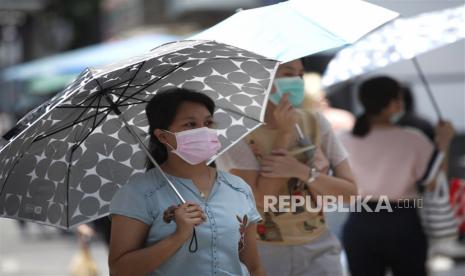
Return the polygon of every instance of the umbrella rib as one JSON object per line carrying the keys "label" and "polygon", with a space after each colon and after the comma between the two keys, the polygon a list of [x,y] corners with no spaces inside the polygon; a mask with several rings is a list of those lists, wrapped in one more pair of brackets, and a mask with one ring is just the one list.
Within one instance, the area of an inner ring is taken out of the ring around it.
{"label": "umbrella rib", "polygon": [[87,138],[96,128],[109,114],[112,110],[111,108],[110,108],[101,113],[106,113],[98,122],[95,126],[93,126],[89,132],[75,145],[77,145],[76,147],[80,146]]}
{"label": "umbrella rib", "polygon": [[[152,82],[145,85],[146,86],[137,91],[129,95],[129,97],[131,97],[139,93],[144,89],[163,79],[170,74],[181,67],[187,63],[185,62],[184,62],[177,65],[172,69],[167,72],[162,76]],[[119,102],[114,103],[118,105],[121,103],[127,101],[127,99],[126,100]]]}
{"label": "umbrella rib", "polygon": [[[3,183],[0,190],[0,194],[3,194],[3,191],[7,184],[7,182],[11,174],[11,173],[16,166],[22,158],[24,155],[25,151],[23,152],[22,152],[20,156],[14,162],[11,167],[8,171],[7,175],[4,182]],[[30,147],[32,143],[30,144],[29,144],[27,148],[29,148]]]}
{"label": "umbrella rib", "polygon": [[149,102],[145,100],[141,100],[139,98],[137,102],[136,102],[121,104],[116,105],[119,107],[126,106],[130,106],[136,104],[141,104]]}
{"label": "umbrella rib", "polygon": [[[140,103],[149,102],[146,100],[142,99],[132,96],[124,96],[125,100],[132,99],[140,101]],[[119,94],[110,91],[108,93],[113,95],[117,95]],[[122,105],[117,105],[120,106],[124,106]],[[128,104],[126,105],[130,105],[132,104]],[[145,86],[144,88],[146,88]]]}
{"label": "umbrella rib", "polygon": [[69,228],[69,216],[70,218],[69,209],[69,191],[70,191],[69,187],[69,183],[71,170],[73,155],[78,146],[77,147],[75,143],[72,148],[69,157],[67,172],[66,177],[66,201],[65,205],[66,211],[66,226],[68,230]]}
{"label": "umbrella rib", "polygon": [[119,104],[116,106],[120,107],[125,106],[130,106],[135,104],[139,104],[146,103],[149,101],[137,99],[140,101],[136,102],[123,104]]}
{"label": "umbrella rib", "polygon": [[69,189],[69,176],[72,163],[72,156],[77,148],[81,147],[80,146],[87,138],[96,128],[96,126],[100,124],[108,115],[111,111],[111,109],[108,109],[106,114],[100,120],[97,124],[92,127],[92,128],[79,142],[74,144],[71,151],[70,158],[68,165],[68,172],[66,182],[67,188],[66,203],[67,221],[66,219],[67,227],[68,229],[69,227]]}
{"label": "umbrella rib", "polygon": [[[99,93],[94,93],[94,95],[93,95],[88,98],[83,100],[84,101],[80,103],[75,105],[62,105],[55,107],[58,108],[94,108],[97,106],[92,105],[97,98],[98,97],[100,96]],[[85,101],[87,100],[91,100],[92,98],[92,100],[89,104],[85,105],[84,104]],[[79,118],[78,116],[77,120]],[[84,110],[83,112],[85,112]]]}
{"label": "umbrella rib", "polygon": [[127,83],[127,84],[122,92],[117,99],[116,102],[120,102],[119,101],[123,95],[124,95],[131,84],[135,79],[137,75],[145,63],[145,61],[144,61],[140,63],[138,68],[136,72],[135,72],[133,76]]}
{"label": "umbrella rib", "polygon": [[84,108],[89,108],[108,107],[109,109],[109,106],[99,106],[95,105],[81,106],[75,106],[70,105],[66,106],[60,106],[56,108],[64,108],[62,109],[71,108],[77,108],[75,109]]}
{"label": "umbrella rib", "polygon": [[[96,119],[96,117],[102,113],[104,113],[109,108],[108,106],[106,110],[99,112],[100,105],[101,99],[101,94],[97,93],[93,96],[93,100],[89,102],[89,105],[78,108],[85,108],[74,121],[70,124],[52,132],[42,136],[36,137],[35,141],[33,142],[38,141],[57,133],[89,119],[90,119],[94,118],[94,122],[92,125],[94,126]],[[85,119],[81,119],[83,114],[92,107],[96,108],[95,107],[90,105],[95,102],[98,96],[97,110],[94,114],[84,118]],[[65,108],[69,108],[69,106],[65,106]],[[57,108],[61,108],[59,105]]]}
{"label": "umbrella rib", "polygon": [[[128,85],[127,87],[132,88],[138,88],[142,85],[137,85],[137,84],[135,85]],[[126,88],[126,86],[124,87],[112,87],[110,88],[116,90],[120,89],[124,89]],[[119,83],[122,84],[124,83]]]}
{"label": "umbrella rib", "polygon": [[[117,94],[118,96],[117,102],[119,100],[129,87],[137,87],[137,85],[133,86],[130,85],[131,83],[136,77],[138,73],[141,69],[145,63],[145,61],[143,61],[139,63],[139,67],[133,77],[129,80],[125,80],[110,86],[104,88],[100,83],[97,78],[95,80],[97,83],[100,89],[100,91],[105,91],[105,93],[110,93],[116,96]],[[115,89],[113,90],[120,89],[124,89],[124,91],[120,94],[109,92],[110,89]],[[116,87],[126,83],[128,84],[123,87]],[[134,64],[133,66],[137,65],[138,64]]]}
{"label": "umbrella rib", "polygon": [[[143,87],[135,92],[127,96],[125,96],[125,99],[120,101],[117,101],[116,104],[117,106],[121,106],[121,103],[123,103],[127,101],[128,99],[132,99],[135,95],[139,93],[143,90],[161,80],[161,78],[158,79],[150,83],[143,85]],[[114,93],[109,93],[112,94],[114,95]],[[139,98],[138,100],[140,100]]]}
{"label": "umbrella rib", "polygon": [[[56,108],[77,108],[75,109],[84,108],[95,108],[99,107],[100,108],[104,107],[106,108],[110,108],[110,106],[101,106],[92,105],[88,106],[61,106]],[[128,97],[128,99],[133,99],[139,101],[137,102],[124,104],[120,104],[117,106],[129,106],[135,104],[145,103],[149,101],[133,97]],[[111,92],[110,94],[112,94]]]}
{"label": "umbrella rib", "polygon": [[78,121],[76,121],[69,125],[63,127],[45,135],[43,135],[39,136],[34,139],[34,142],[41,140],[59,132],[71,127],[75,125],[85,121],[93,118],[94,117],[106,112],[107,111],[111,109],[109,108],[106,109],[95,114],[84,118]]}
{"label": "umbrella rib", "polygon": [[[75,125],[77,120],[79,120],[84,114],[90,105],[92,105],[95,101],[97,99],[98,93],[95,94],[97,95],[93,95],[90,99],[89,97],[89,101],[92,97],[92,99],[87,106],[82,107],[85,108],[74,121],[72,124],[73,125]],[[57,108],[60,108],[60,106],[57,106]]]}
{"label": "umbrella rib", "polygon": [[[98,114],[100,106],[100,105],[102,98],[101,94],[100,93],[100,98],[99,96],[97,106],[95,114]],[[97,116],[94,116],[93,125],[92,123],[92,128],[96,127],[95,126],[95,123],[97,119]]]}
{"label": "umbrella rib", "polygon": [[[148,84],[142,85],[141,84],[141,89],[138,90],[132,94],[128,96],[123,96],[126,98],[120,102],[124,102],[128,100],[129,99],[136,99],[142,101],[142,103],[147,101],[133,97],[135,96],[135,95],[144,89],[153,84],[158,80],[155,81]],[[111,91],[110,92],[108,88],[103,88],[99,81],[96,78],[95,80],[101,91],[105,91],[106,94],[111,94],[115,96],[118,96],[117,102],[122,98],[125,91],[124,91],[120,94]],[[133,105],[131,104],[127,104],[124,106]],[[118,104],[118,106],[122,106],[124,105]],[[130,83],[129,81],[128,85]]]}
{"label": "umbrella rib", "polygon": [[[109,86],[105,88],[106,90],[111,89],[122,89],[124,88],[120,88],[116,87],[127,82],[127,80],[122,80],[122,81]],[[137,63],[135,64],[132,66],[137,65]],[[142,63],[146,62],[144,61],[142,62],[140,63]],[[102,87],[101,87],[102,89],[104,88]]]}

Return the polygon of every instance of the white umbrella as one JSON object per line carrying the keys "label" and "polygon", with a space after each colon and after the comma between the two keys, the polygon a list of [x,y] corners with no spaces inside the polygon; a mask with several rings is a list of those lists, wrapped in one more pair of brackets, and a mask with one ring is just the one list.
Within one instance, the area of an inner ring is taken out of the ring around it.
{"label": "white umbrella", "polygon": [[248,50],[282,62],[286,62],[326,50],[339,47],[353,43],[371,31],[398,16],[396,12],[359,0],[326,0],[320,1],[298,0],[290,0],[273,5],[252,9],[240,11],[214,26],[190,38],[214,40]]}
{"label": "white umbrella", "polygon": [[340,51],[336,56],[329,64],[326,71],[323,76],[322,81],[323,86],[328,87],[332,85],[403,60],[412,59],[416,69],[432,101],[438,115],[441,118],[439,107],[433,97],[431,90],[425,77],[417,61],[416,57],[422,54],[465,38],[465,4],[454,8],[422,14],[407,18],[400,18],[393,21],[364,37],[354,44]]}

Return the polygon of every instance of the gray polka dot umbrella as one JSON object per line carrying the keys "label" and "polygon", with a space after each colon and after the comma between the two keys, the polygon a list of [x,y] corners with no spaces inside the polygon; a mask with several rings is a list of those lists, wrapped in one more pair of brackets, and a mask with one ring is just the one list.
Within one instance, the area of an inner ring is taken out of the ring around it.
{"label": "gray polka dot umbrella", "polygon": [[262,124],[268,95],[278,62],[238,48],[216,42],[186,40],[163,45],[146,54],[103,67],[85,70],[78,78],[63,91],[31,112],[7,135],[8,143],[0,150],[0,216],[28,220],[67,229],[77,225],[108,215],[110,202],[115,192],[131,178],[145,171],[148,124],[144,110],[146,104],[154,94],[169,87],[183,87],[203,92],[215,101],[217,108],[214,114],[222,147],[219,155],[244,136]]}

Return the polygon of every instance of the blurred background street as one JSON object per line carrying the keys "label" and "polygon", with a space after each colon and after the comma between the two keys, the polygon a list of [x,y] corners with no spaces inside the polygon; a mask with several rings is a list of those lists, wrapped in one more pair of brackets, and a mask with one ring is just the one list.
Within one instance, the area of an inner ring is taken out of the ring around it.
{"label": "blurred background street", "polygon": [[[0,221],[0,275],[5,276],[53,276],[70,275],[70,269],[72,260],[79,251],[79,246],[77,235],[70,233],[65,234],[55,228],[37,224],[27,223],[24,228],[20,228],[18,223],[14,220],[2,218]],[[107,249],[105,244],[100,238],[94,238],[91,242],[90,249],[91,255],[98,267],[99,275],[109,275],[107,263]]]}

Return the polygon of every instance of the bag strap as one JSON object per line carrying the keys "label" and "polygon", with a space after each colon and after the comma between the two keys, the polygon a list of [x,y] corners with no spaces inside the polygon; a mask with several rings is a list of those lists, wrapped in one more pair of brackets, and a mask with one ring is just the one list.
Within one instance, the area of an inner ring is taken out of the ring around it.
{"label": "bag strap", "polygon": [[301,119],[299,122],[299,126],[300,126],[303,132],[306,137],[310,138],[313,145],[318,146],[320,145],[320,137],[319,132],[320,128],[319,127],[319,123],[316,117],[316,114],[306,109],[297,109],[300,115]]}
{"label": "bag strap", "polygon": [[447,178],[445,174],[445,172],[441,171],[438,175],[436,181],[436,185],[434,193],[434,196],[437,198],[447,198],[447,201],[449,201],[449,197],[450,193],[449,186]]}
{"label": "bag strap", "polygon": [[422,193],[424,192],[428,184],[435,180],[437,177],[443,161],[445,157],[445,154],[436,148],[434,151],[432,156],[429,162],[426,170],[423,176],[417,183],[418,190]]}

